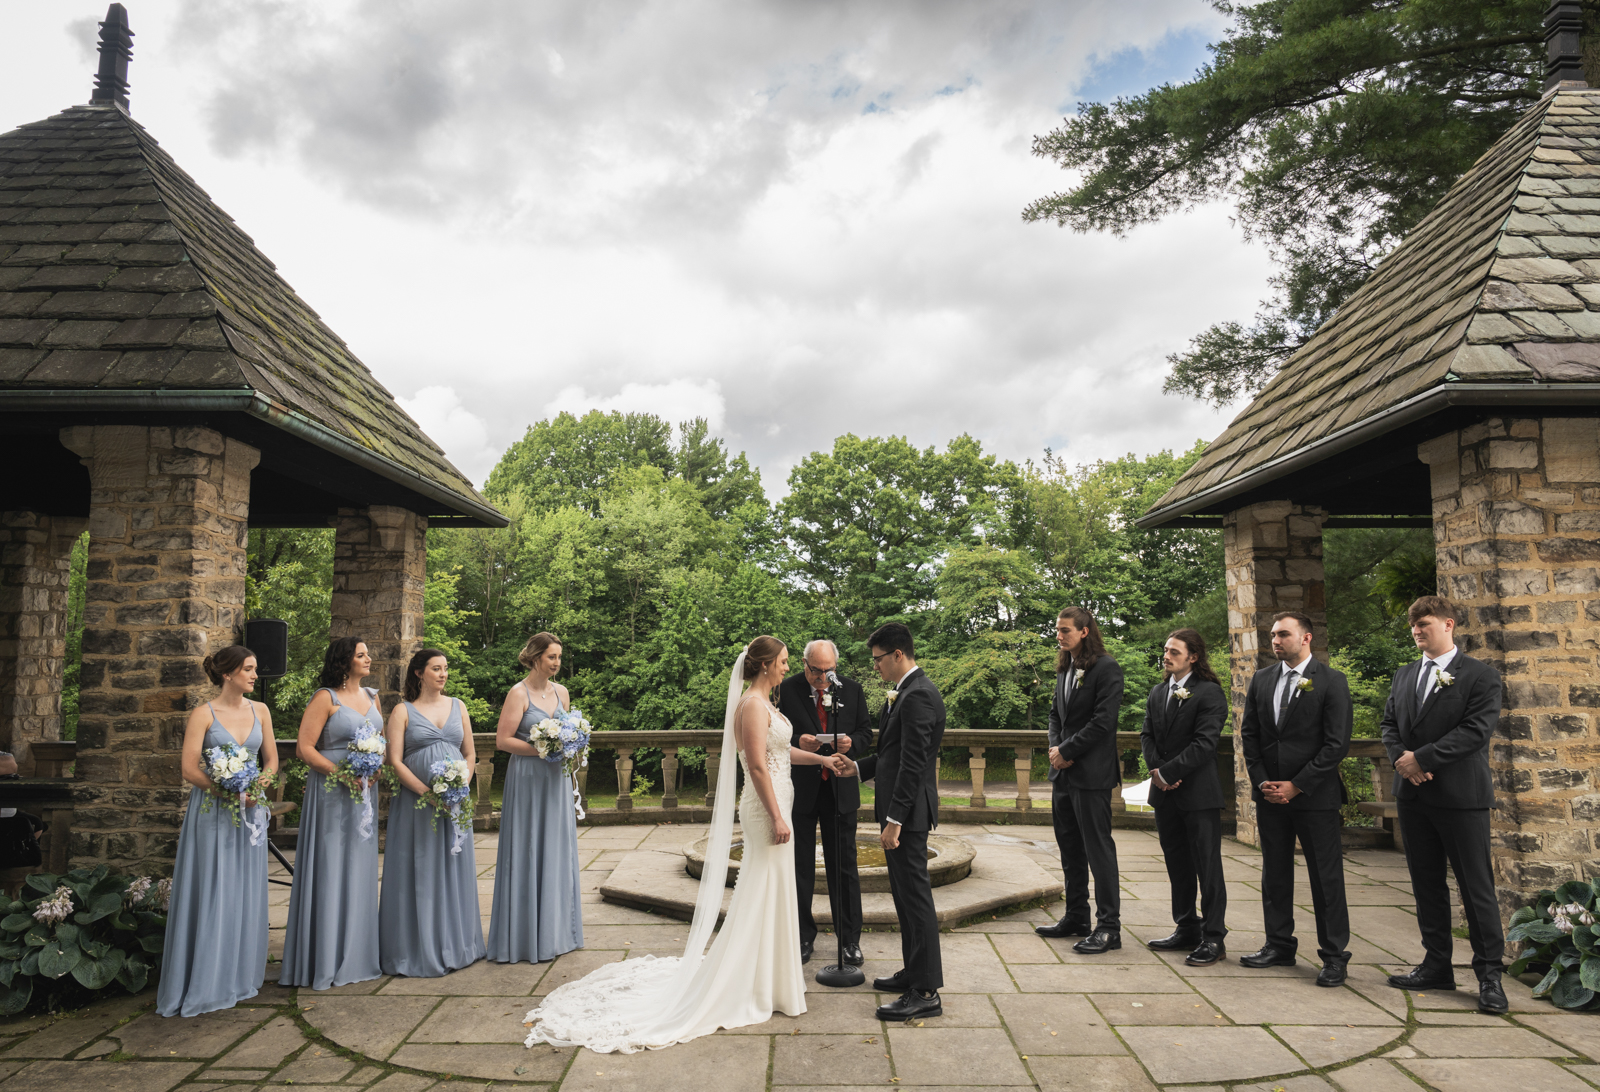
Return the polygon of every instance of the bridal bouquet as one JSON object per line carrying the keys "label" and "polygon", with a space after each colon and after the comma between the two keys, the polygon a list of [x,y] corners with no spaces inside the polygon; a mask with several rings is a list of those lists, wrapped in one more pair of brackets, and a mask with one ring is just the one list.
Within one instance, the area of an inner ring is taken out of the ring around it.
{"label": "bridal bouquet", "polygon": [[362,801],[363,807],[357,831],[363,840],[369,840],[373,832],[374,808],[370,789],[385,775],[393,782],[393,773],[383,765],[387,742],[382,733],[369,723],[364,722],[348,746],[347,755],[324,780],[324,791],[331,791],[335,783],[345,786],[353,799]]}
{"label": "bridal bouquet", "polygon": [[[203,755],[205,772],[218,790],[222,806],[231,812],[235,827],[243,823],[250,832],[250,845],[259,845],[267,827],[267,815],[257,815],[258,810],[265,811],[269,804],[267,793],[274,783],[273,775],[260,769],[258,758],[239,743],[230,743],[207,749]],[[202,812],[210,809],[211,798],[208,794],[202,805]]]}
{"label": "bridal bouquet", "polygon": [[[587,766],[592,726],[580,710],[573,708],[553,718],[547,718],[534,726],[530,733],[530,741],[540,757],[547,761],[561,763],[565,775],[572,778],[577,769]],[[577,818],[586,818],[575,777],[573,783],[574,805]]]}
{"label": "bridal bouquet", "polygon": [[416,808],[431,807],[433,828],[437,829],[438,817],[442,813],[448,817],[454,829],[454,838],[451,849],[452,855],[459,854],[464,843],[471,821],[470,766],[463,760],[438,760],[430,766],[428,790],[417,802]]}

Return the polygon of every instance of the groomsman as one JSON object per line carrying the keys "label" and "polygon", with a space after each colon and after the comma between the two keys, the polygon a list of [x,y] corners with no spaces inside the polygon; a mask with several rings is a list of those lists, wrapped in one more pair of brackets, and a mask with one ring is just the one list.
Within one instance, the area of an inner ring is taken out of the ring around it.
{"label": "groomsman", "polygon": [[[834,777],[826,767],[794,764],[790,770],[795,792],[791,816],[795,860],[802,962],[810,961],[818,931],[812,912],[817,831],[820,824],[826,878],[839,916],[833,927],[843,945],[845,963],[860,966],[864,961],[859,942],[863,923],[856,846],[857,815],[860,805],[859,780]],[[872,734],[863,688],[857,682],[837,675],[838,652],[832,640],[813,640],[804,647],[802,672],[787,679],[779,688],[779,710],[792,724],[791,746],[825,754],[865,755],[871,748]],[[834,734],[834,743],[820,743],[818,734]]]}
{"label": "groomsman", "polygon": [[[1209,664],[1204,638],[1194,629],[1178,629],[1168,636],[1163,655],[1165,679],[1150,690],[1141,736],[1142,751],[1152,779],[1150,799],[1169,878],[1175,931],[1167,937],[1147,942],[1155,950],[1191,950],[1185,961],[1190,966],[1210,965],[1225,958],[1227,896],[1222,871],[1221,816],[1224,800],[1215,757],[1228,706],[1219,681]],[[1202,913],[1196,912],[1197,885]]]}
{"label": "groomsman", "polygon": [[1490,810],[1494,799],[1488,748],[1501,711],[1502,680],[1492,667],[1457,650],[1453,634],[1462,617],[1458,606],[1441,596],[1424,596],[1408,608],[1414,642],[1424,655],[1416,664],[1402,667],[1395,675],[1381,725],[1382,739],[1396,770],[1395,793],[1425,957],[1409,974],[1390,976],[1389,985],[1408,990],[1454,990],[1450,897],[1446,882],[1446,863],[1452,867],[1461,893],[1479,986],[1479,1011],[1503,1015],[1509,1006],[1501,984],[1504,941],[1491,864]]}
{"label": "groomsman", "polygon": [[1294,846],[1297,839],[1304,850],[1323,968],[1315,979],[1318,986],[1337,987],[1347,978],[1349,921],[1343,878],[1340,807],[1344,794],[1338,766],[1348,752],[1353,726],[1353,711],[1346,677],[1311,656],[1312,628],[1309,617],[1296,611],[1275,614],[1270,643],[1278,664],[1258,671],[1249,685],[1239,730],[1254,799],[1262,858],[1262,896],[1266,943],[1258,952],[1241,958],[1241,965],[1254,968],[1296,964],[1297,945],[1294,933]]}
{"label": "groomsman", "polygon": [[[1096,621],[1086,609],[1071,606],[1059,613],[1057,626],[1058,652],[1056,688],[1049,721],[1049,752],[1053,826],[1064,870],[1065,904],[1063,917],[1055,925],[1036,927],[1037,934],[1048,937],[1083,936],[1073,949],[1083,954],[1100,954],[1121,948],[1119,871],[1111,824],[1111,794],[1122,778],[1116,742],[1117,719],[1124,688],[1123,670],[1106,651]],[[1090,873],[1094,879],[1096,918],[1091,926],[1088,896]]]}

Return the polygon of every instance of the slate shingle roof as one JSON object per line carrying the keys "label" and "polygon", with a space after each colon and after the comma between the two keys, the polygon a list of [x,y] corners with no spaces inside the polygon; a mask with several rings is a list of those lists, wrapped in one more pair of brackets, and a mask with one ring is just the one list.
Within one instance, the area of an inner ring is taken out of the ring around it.
{"label": "slate shingle roof", "polygon": [[1259,484],[1273,461],[1329,438],[1444,385],[1600,382],[1600,91],[1564,84],[1533,107],[1460,179],[1364,284],[1263,389],[1139,523],[1148,526],[1220,501],[1248,475]]}
{"label": "slate shingle roof", "polygon": [[427,481],[463,503],[460,512],[493,510],[343,342],[275,271],[274,265],[135,120],[114,105],[79,106],[0,136],[0,389],[222,391],[251,389],[275,405]]}

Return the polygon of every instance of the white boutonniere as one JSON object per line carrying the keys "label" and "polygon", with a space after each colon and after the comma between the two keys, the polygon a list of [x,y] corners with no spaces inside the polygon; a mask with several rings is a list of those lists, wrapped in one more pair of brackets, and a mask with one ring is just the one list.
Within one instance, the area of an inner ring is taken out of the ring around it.
{"label": "white boutonniere", "polygon": [[833,700],[831,692],[825,692],[822,695],[822,703],[825,708],[832,708],[833,704]]}
{"label": "white boutonniere", "polygon": [[1435,678],[1437,686],[1441,687],[1447,687],[1454,684],[1455,680],[1453,675],[1440,669],[1435,669]]}
{"label": "white boutonniere", "polygon": [[887,701],[891,706],[898,696],[898,690],[894,689],[889,689],[886,694]]}
{"label": "white boutonniere", "polygon": [[1299,692],[1306,693],[1313,691],[1314,687],[1311,679],[1301,679],[1297,684],[1296,688]]}
{"label": "white boutonniere", "polygon": [[1181,703],[1191,697],[1191,692],[1186,688],[1179,687],[1174,691],[1174,695],[1177,701]]}

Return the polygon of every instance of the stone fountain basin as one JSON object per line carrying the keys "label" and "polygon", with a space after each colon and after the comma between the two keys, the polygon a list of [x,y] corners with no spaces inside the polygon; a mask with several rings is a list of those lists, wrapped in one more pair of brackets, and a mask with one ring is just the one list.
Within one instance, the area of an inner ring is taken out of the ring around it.
{"label": "stone fountain basin", "polygon": [[[935,834],[928,838],[928,867],[931,886],[936,888],[963,880],[970,875],[976,850],[962,838]],[[856,836],[861,892],[885,893],[890,891],[887,867],[881,863],[884,853],[877,834],[860,833]],[[685,871],[698,880],[702,875],[707,838],[703,837],[685,847]],[[732,859],[729,863],[726,886],[733,887],[739,874],[742,837],[736,829],[733,839]],[[820,841],[816,845],[815,893],[823,896],[828,891]]]}

